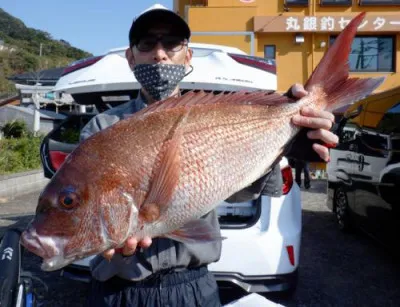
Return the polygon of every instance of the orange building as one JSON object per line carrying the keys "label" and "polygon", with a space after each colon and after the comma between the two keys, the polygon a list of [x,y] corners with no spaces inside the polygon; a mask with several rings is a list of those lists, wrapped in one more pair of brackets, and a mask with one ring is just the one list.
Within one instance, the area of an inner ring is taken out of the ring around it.
{"label": "orange building", "polygon": [[174,10],[187,20],[193,32],[192,42],[203,42],[235,46],[255,56],[273,58],[277,62],[278,91],[284,92],[294,83],[305,83],[333,40],[349,21],[361,11],[367,11],[367,16],[359,28],[359,32],[353,43],[353,49],[350,58],[351,76],[358,77],[387,76],[386,82],[376,91],[388,90],[400,84],[400,0],[239,0],[174,0]]}

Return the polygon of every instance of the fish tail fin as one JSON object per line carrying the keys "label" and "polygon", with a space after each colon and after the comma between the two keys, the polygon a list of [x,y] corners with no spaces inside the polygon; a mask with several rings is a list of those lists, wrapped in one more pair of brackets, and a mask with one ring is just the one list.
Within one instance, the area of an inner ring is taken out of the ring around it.
{"label": "fish tail fin", "polygon": [[332,46],[328,50],[314,71],[305,85],[305,89],[312,94],[318,88],[323,91],[326,96],[324,104],[326,104],[325,109],[332,110],[362,99],[368,96],[378,87],[382,84],[385,79],[384,77],[376,78],[349,78],[349,58],[352,43],[357,31],[358,27],[364,18],[366,13],[362,12],[353,19],[339,35]]}

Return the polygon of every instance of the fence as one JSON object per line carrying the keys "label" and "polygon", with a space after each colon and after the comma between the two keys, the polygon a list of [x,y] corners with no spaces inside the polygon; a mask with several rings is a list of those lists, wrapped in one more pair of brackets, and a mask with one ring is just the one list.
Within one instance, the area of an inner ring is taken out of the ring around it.
{"label": "fence", "polygon": [[4,96],[3,94],[3,98],[1,94],[0,96],[0,107],[12,102],[13,101],[14,101],[19,98],[19,95],[17,94],[5,94]]}

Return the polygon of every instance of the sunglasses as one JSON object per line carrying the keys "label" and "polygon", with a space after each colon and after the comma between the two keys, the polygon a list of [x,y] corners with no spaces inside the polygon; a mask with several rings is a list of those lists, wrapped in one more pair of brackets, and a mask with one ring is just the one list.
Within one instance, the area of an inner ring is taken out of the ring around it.
{"label": "sunglasses", "polygon": [[166,51],[179,52],[182,48],[188,44],[187,40],[179,36],[167,35],[149,35],[138,39],[134,45],[139,51],[144,52],[148,52],[153,50],[156,46],[159,41],[163,47]]}

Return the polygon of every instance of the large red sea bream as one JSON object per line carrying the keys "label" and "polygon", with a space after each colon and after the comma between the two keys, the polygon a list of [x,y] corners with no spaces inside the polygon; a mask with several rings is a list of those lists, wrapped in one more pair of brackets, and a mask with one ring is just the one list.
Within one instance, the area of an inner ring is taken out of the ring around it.
{"label": "large red sea bream", "polygon": [[191,242],[207,242],[220,239],[214,229],[200,218],[234,193],[246,187],[266,173],[279,158],[300,129],[291,123],[291,119],[302,107],[307,106],[317,109],[333,109],[366,97],[383,82],[383,78],[348,78],[348,59],[353,39],[365,13],[361,13],[348,25],[325,55],[304,87],[310,93],[298,102],[280,94],[260,91],[216,94],[201,92],[190,92],[178,98],[171,98],[158,102],[83,141],[69,156],[41,194],[34,220],[23,234],[21,241],[26,248],[44,259],[42,269],[47,270],[56,270],[80,258],[101,253],[107,249],[120,247],[128,236],[136,236],[139,240],[145,236],[156,237],[164,236],[177,240]]}

